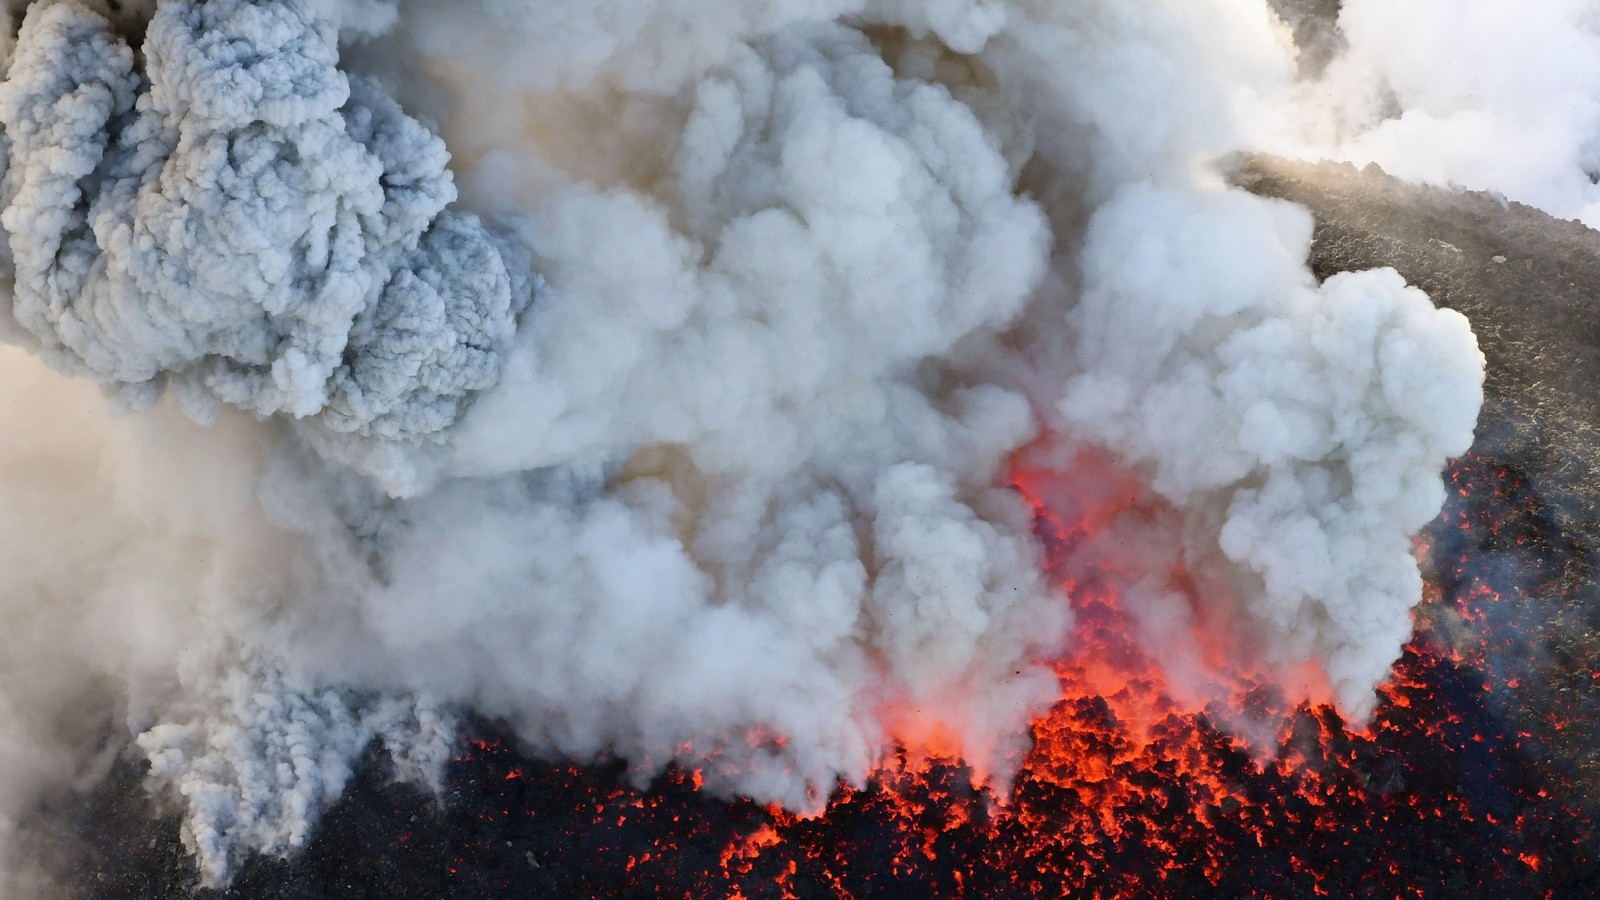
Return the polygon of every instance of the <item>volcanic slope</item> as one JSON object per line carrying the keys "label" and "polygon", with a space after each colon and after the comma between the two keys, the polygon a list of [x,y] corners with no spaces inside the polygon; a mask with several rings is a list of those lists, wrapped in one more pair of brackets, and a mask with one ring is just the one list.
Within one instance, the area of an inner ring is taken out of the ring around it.
{"label": "volcanic slope", "polygon": [[[1520,695],[1507,704],[1518,715],[1554,709],[1574,723],[1551,741],[1564,764],[1575,768],[1569,790],[1600,802],[1600,751],[1584,723],[1600,722],[1600,587],[1596,587],[1595,552],[1600,546],[1600,336],[1600,234],[1578,222],[1557,220],[1534,208],[1485,193],[1452,192],[1406,184],[1371,166],[1301,163],[1256,156],[1241,165],[1235,180],[1254,192],[1307,205],[1317,218],[1311,265],[1319,279],[1343,271],[1390,265],[1440,303],[1468,316],[1487,362],[1485,397],[1472,456],[1513,470],[1559,533],[1541,563],[1559,562],[1562,569],[1550,591],[1508,602],[1498,615],[1526,641],[1505,651],[1503,664],[1527,668],[1527,678],[1501,673]],[[1476,554],[1467,569],[1519,564],[1512,556]],[[1434,573],[1435,584],[1442,573],[1466,580],[1483,572]]]}

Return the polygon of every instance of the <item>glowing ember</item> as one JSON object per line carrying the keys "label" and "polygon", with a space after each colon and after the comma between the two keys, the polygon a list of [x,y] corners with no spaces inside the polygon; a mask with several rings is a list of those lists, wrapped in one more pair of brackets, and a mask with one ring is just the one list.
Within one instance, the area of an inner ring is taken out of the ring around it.
{"label": "glowing ember", "polygon": [[[1238,719],[1237,709],[1191,707],[1173,697],[1159,671],[1129,640],[1115,596],[1075,586],[1080,649],[1059,667],[1063,698],[1034,727],[1035,747],[1004,801],[972,787],[972,772],[956,761],[907,752],[889,760],[864,790],[841,789],[822,816],[807,819],[746,802],[725,803],[705,796],[697,773],[674,770],[644,791],[621,786],[622,764],[587,768],[530,764],[501,739],[480,737],[453,765],[451,792],[443,809],[398,788],[372,787],[394,798],[406,877],[457,897],[536,889],[550,896],[869,897],[873,896],[1338,897],[1592,896],[1600,880],[1600,822],[1580,780],[1590,752],[1562,681],[1595,675],[1587,660],[1514,652],[1537,645],[1542,621],[1531,604],[1563,609],[1573,551],[1550,544],[1554,529],[1513,468],[1470,456],[1451,468],[1452,500],[1419,545],[1431,582],[1417,627],[1368,727],[1353,731],[1326,705],[1289,707],[1275,685],[1259,683],[1236,698],[1253,722],[1278,721],[1267,748],[1251,748],[1218,723]],[[244,872],[238,889],[250,893],[274,880],[277,861],[258,861]],[[346,819],[336,809],[321,845],[338,846]],[[1042,521],[1051,541],[1068,539],[1060,522]]]}
{"label": "glowing ember", "polygon": [[[1370,726],[1351,732],[1327,705],[1286,710],[1276,689],[1262,685],[1243,698],[1261,718],[1282,720],[1274,753],[1265,759],[1215,725],[1224,710],[1189,712],[1171,696],[1156,668],[1124,636],[1133,632],[1111,596],[1074,589],[1083,648],[1060,669],[1064,697],[1034,728],[1035,746],[1006,806],[966,789],[964,773],[955,765],[890,766],[866,792],[844,791],[819,821],[772,815],[728,844],[722,876],[734,892],[795,896],[796,872],[837,896],[867,896],[884,887],[943,895],[1093,896],[1449,896],[1488,883],[1556,896],[1594,873],[1591,815],[1573,821],[1571,810],[1551,802],[1532,735],[1498,719],[1495,692],[1515,687],[1516,679],[1482,666],[1499,644],[1529,639],[1497,628],[1470,648],[1444,642],[1430,623],[1444,617],[1483,623],[1495,617],[1497,585],[1474,579],[1446,595],[1436,583],[1417,638],[1408,646]],[[1458,566],[1504,543],[1517,547],[1538,539],[1538,517],[1506,518],[1501,504],[1520,488],[1511,473],[1468,458],[1451,472],[1461,491],[1433,531],[1432,546],[1460,549],[1462,538],[1476,544]],[[1560,855],[1562,872],[1544,865],[1545,854]],[[1465,488],[1485,481],[1496,487],[1480,493]],[[1062,539],[1059,521],[1042,526]],[[1537,581],[1502,588],[1535,590]]]}

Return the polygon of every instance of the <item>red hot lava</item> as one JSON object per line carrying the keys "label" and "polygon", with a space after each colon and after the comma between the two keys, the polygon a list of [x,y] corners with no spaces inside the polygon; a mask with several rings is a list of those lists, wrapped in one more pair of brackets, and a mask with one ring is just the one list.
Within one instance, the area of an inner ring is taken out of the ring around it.
{"label": "red hot lava", "polygon": [[[1007,796],[998,799],[972,787],[972,773],[961,762],[907,751],[889,760],[865,789],[841,788],[823,815],[811,818],[706,796],[695,773],[674,769],[645,792],[624,786],[621,764],[581,767],[529,762],[489,725],[452,768],[450,793],[443,806],[367,777],[325,820],[324,832],[298,866],[321,874],[321,886],[396,884],[442,896],[815,897],[1541,897],[1600,897],[1592,712],[1600,684],[1600,641],[1551,639],[1550,622],[1599,610],[1585,551],[1569,545],[1516,469],[1471,455],[1450,468],[1450,502],[1417,546],[1429,584],[1416,627],[1368,725],[1352,729],[1329,705],[1286,702],[1276,680],[1240,678],[1240,692],[1223,703],[1181,698],[1137,644],[1115,593],[1080,578],[1069,592],[1077,613],[1077,648],[1059,667],[1062,697],[1033,727],[1034,745]],[[265,888],[291,864],[268,859],[248,866],[235,888],[247,896],[288,896]],[[1040,507],[1040,535],[1056,554],[1075,539],[1074,528]],[[1234,734],[1243,720],[1277,725],[1246,743]],[[1111,506],[1127,500],[1111,480],[1102,480]],[[362,817],[375,792],[388,809]],[[396,821],[394,841],[372,840]]]}

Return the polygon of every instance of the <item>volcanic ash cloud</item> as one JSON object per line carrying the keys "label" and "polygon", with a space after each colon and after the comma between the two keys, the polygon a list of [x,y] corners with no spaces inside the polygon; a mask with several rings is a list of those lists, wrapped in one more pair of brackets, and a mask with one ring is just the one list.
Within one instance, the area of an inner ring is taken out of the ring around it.
{"label": "volcanic ash cloud", "polygon": [[[381,740],[403,778],[437,779],[460,711],[504,717],[537,752],[625,758],[642,780],[674,762],[702,769],[709,789],[816,811],[840,781],[860,784],[897,741],[958,749],[1002,791],[1057,688],[1050,662],[1071,651],[1068,599],[1046,581],[1029,505],[1005,480],[1022,448],[1097,446],[1173,506],[1188,564],[1222,575],[1243,653],[1324,670],[1345,713],[1363,716],[1406,634],[1421,588],[1407,538],[1439,508],[1438,469],[1470,443],[1483,372],[1470,329],[1388,271],[1340,276],[1319,287],[1303,267],[1311,223],[1302,211],[1221,188],[1207,161],[1249,144],[1238,97],[1261,107],[1293,90],[1290,51],[1266,6],[1217,2],[1219,20],[1177,3],[785,2],[693,6],[491,0],[462,3],[164,1],[109,17],[85,0],[46,0],[24,8],[0,96],[7,162],[0,195],[11,292],[3,332],[66,379],[6,350],[0,522],[7,536],[3,602],[19,633],[0,645],[5,815],[24,816],[38,795],[19,780],[70,775],[25,765],[43,744],[76,761],[114,719],[188,811],[183,833],[209,882],[225,882],[245,853],[302,847],[364,746]],[[466,204],[459,201],[446,144],[460,153]],[[1127,554],[1159,569],[1168,546]]]}

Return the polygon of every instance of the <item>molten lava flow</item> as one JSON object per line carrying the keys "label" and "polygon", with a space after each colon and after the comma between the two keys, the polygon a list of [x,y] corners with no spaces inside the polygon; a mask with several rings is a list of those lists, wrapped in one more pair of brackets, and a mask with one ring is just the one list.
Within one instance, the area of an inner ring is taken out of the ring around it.
{"label": "molten lava flow", "polygon": [[[1576,551],[1551,544],[1555,530],[1516,470],[1470,456],[1450,469],[1453,492],[1444,513],[1418,544],[1430,585],[1416,627],[1368,725],[1354,730],[1328,704],[1287,701],[1282,679],[1234,670],[1235,694],[1199,702],[1141,647],[1117,594],[1062,561],[1085,538],[1084,520],[1056,515],[1047,484],[1037,505],[1040,533],[1077,612],[1078,650],[1058,666],[1063,696],[1034,726],[1034,746],[1006,797],[973,788],[973,773],[959,762],[914,747],[891,757],[864,789],[841,788],[822,816],[802,818],[774,808],[708,798],[694,772],[671,771],[645,792],[618,786],[622,768],[531,767],[499,743],[479,743],[456,768],[454,788],[481,817],[481,828],[450,859],[451,881],[469,894],[532,884],[552,895],[790,897],[957,896],[1044,897],[1591,896],[1600,879],[1595,798],[1580,789],[1590,755],[1573,682],[1596,679],[1592,651],[1531,653],[1550,617],[1587,605]],[[1101,477],[1093,511],[1125,509],[1135,491]]]}

